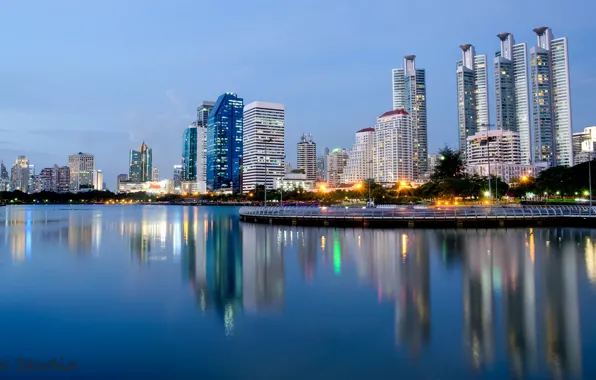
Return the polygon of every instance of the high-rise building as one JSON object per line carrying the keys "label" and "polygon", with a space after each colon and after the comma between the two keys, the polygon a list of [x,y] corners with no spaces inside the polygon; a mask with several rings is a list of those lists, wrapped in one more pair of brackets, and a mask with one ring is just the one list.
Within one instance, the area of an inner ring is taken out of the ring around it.
{"label": "high-rise building", "polygon": [[413,181],[413,167],[412,120],[409,114],[403,110],[394,110],[385,113],[378,117],[373,136],[373,165],[374,179],[379,182],[386,182]]}
{"label": "high-rise building", "polygon": [[572,124],[570,96],[569,64],[567,41],[566,37],[554,39],[551,28],[546,27],[541,27],[533,29],[537,35],[538,45],[531,48],[530,53],[533,127],[534,135],[534,162],[555,166],[561,165],[568,166],[573,166]]}
{"label": "high-rise building", "polygon": [[341,182],[348,184],[354,183],[367,180],[373,177],[373,154],[374,128],[366,128],[356,132],[356,136],[355,143],[349,152],[346,167],[344,168]]}
{"label": "high-rise building", "polygon": [[408,55],[404,57],[404,68],[392,69],[393,87],[393,110],[398,110],[402,109],[409,113],[412,119],[413,156],[414,174],[414,178],[420,178],[428,171],[427,156],[428,152],[427,131],[426,81],[425,78],[425,69],[417,69],[415,66],[415,55]]}
{"label": "high-rise building", "polygon": [[96,170],[94,171],[93,182],[93,186],[95,190],[103,190],[103,174],[102,170]]}
{"label": "high-rise building", "polygon": [[285,131],[284,104],[261,102],[257,101],[244,106],[243,171],[242,192],[246,193],[255,189],[257,185],[265,185],[267,189],[273,189],[275,179],[284,177],[285,145]]}
{"label": "high-rise building", "polygon": [[58,167],[57,165],[54,165],[54,169],[56,173],[56,182],[55,191],[59,193],[66,193],[70,191],[70,183],[71,185],[70,176],[70,168],[67,166]]}
{"label": "high-rise building", "polygon": [[335,148],[329,153],[327,161],[328,163],[328,174],[327,172],[328,180],[328,186],[333,187],[337,187],[341,182],[342,176],[347,163],[348,157],[348,151],[343,148]]}
{"label": "high-rise building", "polygon": [[11,183],[14,190],[18,190],[24,192],[28,192],[30,174],[29,173],[29,160],[24,156],[19,156],[12,167],[11,172]]}
{"label": "high-rise building", "polygon": [[5,166],[3,161],[0,161],[0,179],[3,180],[9,180],[9,175],[6,166]]}
{"label": "high-rise building", "polygon": [[[185,131],[183,139],[183,145],[182,164],[183,170],[181,174],[181,180],[184,184],[185,191],[204,193],[206,190],[206,138],[207,127],[201,126],[207,121],[201,120],[195,122],[188,127]],[[202,109],[198,114],[202,117],[206,111]]]}
{"label": "high-rise building", "polygon": [[457,69],[458,113],[459,135],[459,148],[465,155],[465,150],[467,146],[467,137],[474,135],[477,131],[483,131],[489,128],[488,85],[487,59],[486,55],[476,55],[474,47],[469,44],[464,44],[460,46],[462,53],[462,59],[456,63]]}
{"label": "high-rise building", "polygon": [[586,162],[592,159],[592,160],[596,159],[596,126],[593,126],[584,128],[584,131],[580,132],[573,133],[572,137],[573,147],[574,165]]}
{"label": "high-rise building", "polygon": [[40,172],[39,177],[39,181],[41,186],[40,191],[56,192],[56,187],[57,173],[54,168],[43,168]]}
{"label": "high-rise building", "polygon": [[316,144],[310,134],[309,135],[303,134],[300,140],[297,145],[297,169],[303,170],[306,175],[308,180],[316,181],[317,177],[316,164]]}
{"label": "high-rise building", "polygon": [[322,156],[317,156],[316,168],[317,172],[317,181],[325,181],[326,179],[325,164],[327,160],[325,156],[321,155]]}
{"label": "high-rise building", "polygon": [[323,149],[323,160],[324,158],[323,165],[323,176],[322,180],[325,181],[328,179],[327,173],[328,175],[328,156],[330,152],[330,148],[325,146]]}
{"label": "high-rise building", "polygon": [[128,181],[128,174],[119,174],[117,177],[117,181],[116,192],[118,192],[121,187],[120,183]]}
{"label": "high-rise building", "polygon": [[181,186],[182,177],[183,173],[184,170],[182,165],[174,165],[173,170],[173,177],[174,187],[176,188],[180,188]]}
{"label": "high-rise building", "polygon": [[93,175],[95,168],[94,155],[80,152],[76,154],[70,155],[68,161],[68,166],[70,170],[70,190],[76,192],[83,188],[89,188],[93,186]]}
{"label": "high-rise building", "polygon": [[152,168],[152,173],[151,180],[155,182],[159,181],[159,169],[155,167]]}
{"label": "high-rise building", "polygon": [[36,186],[35,181],[36,183],[35,165],[31,164],[29,164],[29,172],[28,189],[28,193],[32,193],[36,191]]}
{"label": "high-rise building", "polygon": [[497,129],[518,132],[520,137],[521,163],[530,164],[532,160],[530,134],[530,104],[528,86],[527,47],[525,43],[516,44],[513,35],[509,33],[501,33],[497,35],[500,40],[500,51],[496,53],[494,63]]}
{"label": "high-rise building", "polygon": [[226,190],[240,191],[241,187],[243,147],[243,99],[238,97],[235,93],[225,93],[220,96],[209,114],[207,132],[207,172],[206,176],[207,188],[212,191],[221,190]]}
{"label": "high-rise building", "polygon": [[144,141],[138,151],[133,149],[130,150],[129,161],[129,180],[135,182],[144,182],[151,181],[152,173],[152,149],[148,148]]}

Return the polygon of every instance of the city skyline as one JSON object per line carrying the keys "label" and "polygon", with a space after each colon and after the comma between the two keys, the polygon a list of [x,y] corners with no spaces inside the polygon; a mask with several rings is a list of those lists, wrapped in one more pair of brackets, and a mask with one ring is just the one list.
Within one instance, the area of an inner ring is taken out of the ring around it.
{"label": "city skyline", "polygon": [[[549,1],[540,10],[518,4],[514,15],[504,9],[491,10],[497,17],[482,23],[475,21],[469,25],[457,25],[453,20],[430,17],[417,22],[415,35],[397,44],[390,36],[411,30],[411,23],[397,26],[387,33],[389,19],[384,16],[399,8],[394,4],[384,3],[359,11],[355,3],[347,2],[336,22],[340,25],[351,25],[353,20],[362,17],[374,26],[353,39],[351,31],[326,33],[326,24],[316,15],[306,15],[314,27],[304,35],[290,35],[284,44],[261,45],[258,53],[242,45],[238,49],[246,54],[234,62],[218,57],[202,58],[205,47],[195,48],[197,38],[216,48],[224,41],[211,41],[189,27],[181,25],[187,15],[169,12],[164,27],[175,25],[165,36],[149,22],[162,8],[151,5],[139,10],[135,17],[140,22],[145,21],[143,39],[155,37],[158,42],[150,46],[137,43],[138,33],[124,34],[109,55],[101,53],[110,39],[85,28],[67,44],[62,37],[72,20],[82,22],[89,17],[79,6],[65,11],[62,16],[48,21],[47,15],[57,11],[44,5],[30,11],[31,21],[43,20],[54,28],[50,34],[40,36],[9,20],[2,26],[20,34],[20,43],[9,41],[6,53],[13,58],[7,64],[6,86],[16,89],[0,100],[6,106],[0,114],[0,122],[27,136],[40,132],[48,136],[49,145],[34,136],[18,139],[14,131],[3,139],[9,143],[0,146],[0,158],[10,163],[19,155],[25,155],[39,167],[48,167],[55,163],[62,165],[68,152],[85,151],[94,153],[110,188],[114,187],[117,174],[125,172],[124,152],[144,139],[155,151],[155,166],[162,168],[162,176],[171,177],[171,166],[178,162],[181,130],[193,120],[193,109],[204,99],[211,99],[227,90],[242,94],[246,101],[267,99],[285,104],[287,109],[286,155],[291,161],[295,155],[295,142],[302,133],[312,133],[319,145],[351,147],[354,131],[374,125],[375,117],[390,108],[387,78],[391,69],[400,66],[404,54],[414,54],[427,72],[428,95],[429,152],[434,152],[446,143],[457,147],[457,112],[454,106],[453,62],[458,58],[458,44],[468,41],[489,58],[489,85],[493,84],[492,55],[497,49],[495,34],[506,30],[531,47],[535,38],[532,28],[542,25],[550,26],[558,36],[566,36],[569,40],[574,132],[594,124],[589,105],[595,100],[590,91],[591,67],[595,61],[581,46],[589,43],[588,33],[592,28],[585,13],[570,7],[561,12],[576,21],[572,24],[548,11]],[[270,12],[283,15],[284,23],[266,18],[259,30],[274,30],[284,24],[304,23],[298,8],[295,15],[274,7]],[[99,5],[93,22],[110,23],[128,13],[127,7],[108,11],[108,6]],[[62,51],[87,50],[86,46],[101,46],[91,51],[93,59],[63,63]],[[320,35],[326,35],[325,49],[308,43]],[[19,16],[23,10],[20,5],[11,5],[4,13]],[[376,57],[375,61],[352,54],[355,48]],[[495,123],[494,93],[490,90],[491,123]],[[97,73],[89,82],[75,80],[73,73],[85,78]],[[34,52],[28,49],[29,41],[44,48]],[[435,35],[437,29],[449,30],[439,41]],[[79,81],[98,88],[89,94]],[[56,91],[54,80],[42,78],[53,78],[68,91]],[[114,94],[116,79],[125,90]],[[437,14],[448,11],[447,5],[433,9]],[[233,37],[227,32],[217,38],[226,41]],[[236,12],[248,6],[240,5],[229,17],[237,18]],[[139,62],[155,62],[138,70]],[[120,156],[109,154],[113,145]],[[424,2],[414,8],[426,9]],[[195,5],[187,4],[190,14]],[[167,48],[168,54],[155,53]],[[44,120],[43,127],[33,120]],[[346,113],[345,108],[360,111]],[[332,11],[326,5],[322,11]]]}

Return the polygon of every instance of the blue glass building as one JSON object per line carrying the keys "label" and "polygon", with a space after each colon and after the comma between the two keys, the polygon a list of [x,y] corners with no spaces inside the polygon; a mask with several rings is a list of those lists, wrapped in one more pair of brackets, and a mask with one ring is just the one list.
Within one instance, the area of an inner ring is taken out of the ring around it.
{"label": "blue glass building", "polygon": [[197,162],[197,137],[198,131],[196,125],[191,125],[185,130],[183,138],[182,160],[182,164],[183,168],[181,181],[192,181],[196,180],[196,176],[197,170],[196,166]]}
{"label": "blue glass building", "polygon": [[223,189],[241,190],[241,167],[243,151],[243,99],[238,97],[235,93],[225,93],[219,97],[209,115],[207,129],[207,190],[214,191]]}
{"label": "blue glass building", "polygon": [[131,149],[129,155],[129,181],[138,182],[142,182],[151,181],[152,175],[152,149],[149,149],[145,143],[143,142],[139,150]]}

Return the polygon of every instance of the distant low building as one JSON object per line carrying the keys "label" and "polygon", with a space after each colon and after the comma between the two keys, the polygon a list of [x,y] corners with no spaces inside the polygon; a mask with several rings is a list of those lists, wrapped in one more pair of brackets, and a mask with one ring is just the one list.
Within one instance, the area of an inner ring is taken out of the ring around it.
{"label": "distant low building", "polygon": [[[525,176],[531,177],[535,177],[543,170],[547,168],[546,164],[538,165],[525,165],[519,164],[497,163],[490,163],[490,171],[491,175],[499,177],[502,180],[507,183],[513,182]],[[487,177],[489,173],[489,164],[481,164],[477,165],[469,165],[466,169],[468,173],[473,175],[476,174],[485,177]]]}
{"label": "distant low building", "polygon": [[173,181],[169,180],[164,180],[162,181],[154,182],[150,181],[146,182],[126,181],[120,181],[118,185],[118,193],[126,193],[145,192],[149,194],[166,194],[174,192]]}
{"label": "distant low building", "polygon": [[309,191],[315,188],[315,181],[308,179],[306,173],[302,170],[294,170],[290,173],[288,173],[282,178],[276,178],[274,182],[274,189],[283,189],[283,191],[291,191],[301,189]]}

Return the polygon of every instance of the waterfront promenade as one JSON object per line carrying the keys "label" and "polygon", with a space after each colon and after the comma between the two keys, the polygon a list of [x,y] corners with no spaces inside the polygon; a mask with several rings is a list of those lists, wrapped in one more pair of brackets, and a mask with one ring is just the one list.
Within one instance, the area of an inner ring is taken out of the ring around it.
{"label": "waterfront promenade", "polygon": [[310,226],[377,227],[408,227],[412,228],[425,227],[430,228],[453,227],[457,228],[490,227],[564,226],[596,227],[596,206],[591,210],[589,206],[525,206],[510,207],[506,206],[480,207],[469,207],[459,206],[446,207],[396,206],[391,208],[301,207],[242,207],[239,211],[241,220],[245,222]]}

